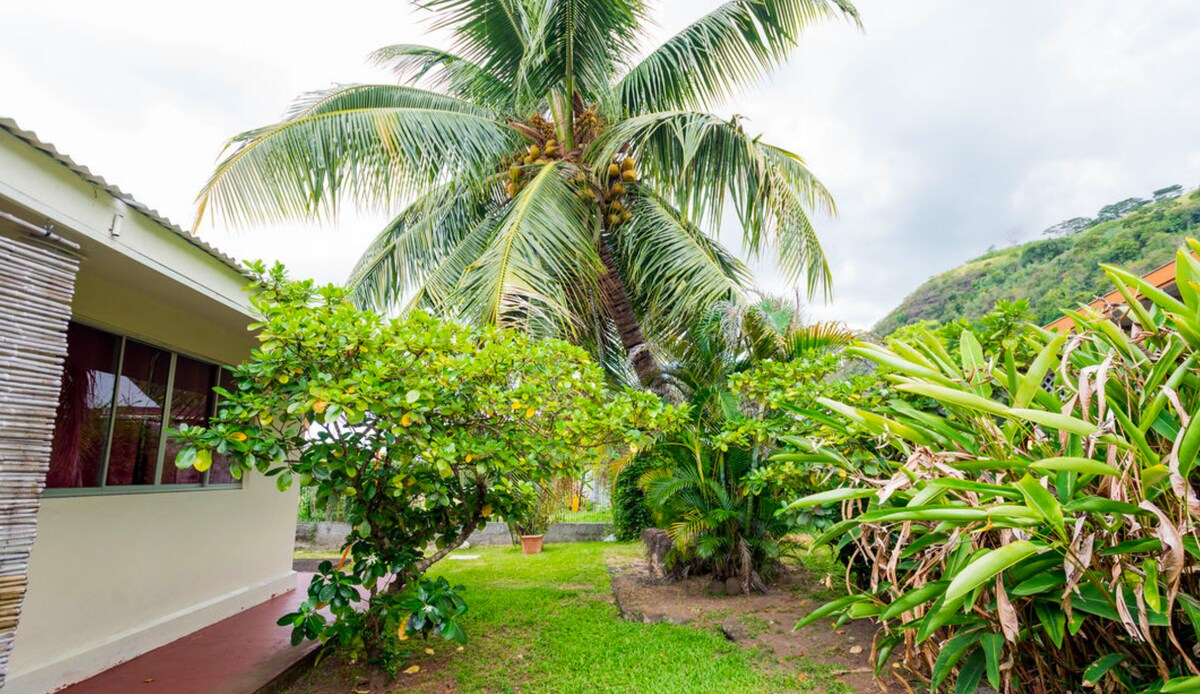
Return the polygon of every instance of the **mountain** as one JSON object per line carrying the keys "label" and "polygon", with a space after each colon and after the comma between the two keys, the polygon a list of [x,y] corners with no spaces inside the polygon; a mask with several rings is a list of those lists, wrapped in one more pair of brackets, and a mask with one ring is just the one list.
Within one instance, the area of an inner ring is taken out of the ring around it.
{"label": "mountain", "polygon": [[1171,261],[1175,252],[1187,236],[1200,236],[1200,189],[1186,193],[1180,185],[1154,191],[1154,199],[1129,198],[1102,208],[1094,218],[1076,218],[1056,224],[1042,233],[1046,238],[990,252],[926,281],[874,327],[876,334],[887,335],[902,326],[927,320],[939,323],[963,318],[973,320],[988,312],[998,300],[1029,299],[1038,323],[1048,323],[1060,317],[1062,308],[1073,308],[1090,301],[1109,289],[1099,263],[1117,264],[1142,274]]}

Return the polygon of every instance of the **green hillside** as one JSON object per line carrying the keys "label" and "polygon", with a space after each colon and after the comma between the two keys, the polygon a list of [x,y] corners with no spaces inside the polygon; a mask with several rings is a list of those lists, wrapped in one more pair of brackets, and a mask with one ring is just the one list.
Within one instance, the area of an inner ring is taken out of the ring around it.
{"label": "green hillside", "polygon": [[904,325],[926,320],[942,322],[964,318],[970,320],[985,314],[998,300],[1029,299],[1037,321],[1045,324],[1059,317],[1063,308],[1071,308],[1090,301],[1108,290],[1099,263],[1114,263],[1145,273],[1170,261],[1186,236],[1200,236],[1200,189],[1182,195],[1179,186],[1158,190],[1154,201],[1132,198],[1104,207],[1095,218],[1075,218],[1046,229],[1047,238],[989,252],[979,258],[941,274],[924,283],[875,326],[875,332],[884,336]]}

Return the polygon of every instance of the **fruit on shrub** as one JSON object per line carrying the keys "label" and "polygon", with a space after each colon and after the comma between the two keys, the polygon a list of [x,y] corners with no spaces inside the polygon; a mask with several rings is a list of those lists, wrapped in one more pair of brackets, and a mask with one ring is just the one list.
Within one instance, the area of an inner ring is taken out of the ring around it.
{"label": "fruit on shrub", "polygon": [[609,165],[608,170],[608,175],[611,179],[620,176],[621,172],[620,166],[615,163]]}

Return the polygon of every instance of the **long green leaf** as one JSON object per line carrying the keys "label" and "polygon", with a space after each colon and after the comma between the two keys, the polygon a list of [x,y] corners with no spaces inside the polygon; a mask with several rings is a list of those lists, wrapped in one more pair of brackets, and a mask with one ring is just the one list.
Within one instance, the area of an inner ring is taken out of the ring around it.
{"label": "long green leaf", "polygon": [[1037,553],[1043,549],[1028,540],[1017,540],[980,556],[954,577],[946,592],[946,598],[948,602],[964,598],[966,594],[991,580],[997,575],[1024,559]]}

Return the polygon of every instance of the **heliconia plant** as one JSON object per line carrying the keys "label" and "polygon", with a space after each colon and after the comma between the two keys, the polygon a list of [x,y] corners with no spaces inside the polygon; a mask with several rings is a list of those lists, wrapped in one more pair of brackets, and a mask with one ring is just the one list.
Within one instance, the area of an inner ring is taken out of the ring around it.
{"label": "heliconia plant", "polygon": [[[1197,460],[1200,448],[1200,261],[1184,248],[1177,257],[1177,297],[1116,266],[1103,269],[1129,304],[1104,313],[1090,308],[1067,312],[1075,326],[1069,334],[1030,327],[1016,340],[985,351],[972,331],[963,331],[954,351],[930,331],[917,331],[884,347],[862,343],[851,350],[878,365],[895,389],[887,404],[867,411],[827,399],[805,413],[841,430],[878,437],[875,447],[842,452],[812,438],[790,438],[793,449],[775,457],[845,470],[845,484],[794,501],[790,511],[840,504],[845,519],[816,539],[816,543],[853,542],[854,562],[865,572],[848,595],[812,611],[799,626],[825,619],[875,618],[883,625],[871,649],[876,671],[922,681],[932,691],[973,692],[984,681],[1003,692],[1116,691],[1177,692],[1200,690],[1200,546]],[[1014,359],[1017,349],[1033,359]]]}

